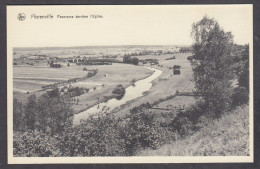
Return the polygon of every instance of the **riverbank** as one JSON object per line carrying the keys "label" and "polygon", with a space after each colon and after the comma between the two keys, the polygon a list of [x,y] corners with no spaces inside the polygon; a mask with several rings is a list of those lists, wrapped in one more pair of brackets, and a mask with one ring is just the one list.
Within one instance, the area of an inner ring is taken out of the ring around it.
{"label": "riverbank", "polygon": [[[111,94],[110,95],[106,95],[98,99],[98,101],[92,104],[88,104],[88,106],[83,108],[84,109],[79,110],[74,112],[74,114],[77,114],[87,110],[88,109],[99,104],[109,101],[110,99],[114,99],[118,96],[115,94],[114,95],[111,91]],[[153,74],[151,73],[153,72],[148,73],[150,74],[146,73],[146,76],[138,78],[139,79],[135,79],[135,82],[145,79]],[[127,87],[133,86],[132,82],[131,82],[126,86],[123,87],[125,88],[129,88]],[[112,88],[108,89],[112,91],[113,89]],[[97,88],[96,90],[98,90]]]}
{"label": "riverbank", "polygon": [[153,73],[154,72],[142,66],[138,66],[127,64],[114,64],[110,66],[96,66],[94,67],[99,67],[99,71],[96,76],[93,77],[83,82],[88,83],[93,82],[98,83],[104,85],[100,86],[92,85],[92,89],[96,88],[90,92],[74,98],[79,99],[79,103],[74,105],[73,104],[73,108],[76,115],[77,114],[90,108],[103,102],[105,102],[111,99],[111,98],[115,98],[115,95],[111,93],[115,87],[120,84],[125,88],[126,88],[132,85],[132,80],[138,81],[146,78],[152,75]]}
{"label": "riverbank", "polygon": [[[180,105],[184,106],[188,106],[194,103],[195,99],[192,97],[188,97],[190,98],[178,96],[174,98],[170,98],[176,93],[177,89],[179,91],[191,92],[194,89],[193,74],[192,68],[190,62],[186,59],[191,54],[175,54],[176,59],[172,60],[165,60],[172,55],[151,56],[140,56],[139,59],[143,58],[145,59],[150,58],[158,58],[159,65],[152,65],[151,67],[161,70],[162,74],[156,79],[152,81],[152,86],[150,90],[144,93],[142,97],[137,98],[133,101],[125,103],[128,104],[121,107],[122,108],[117,108],[116,115],[120,117],[123,117],[129,113],[131,109],[140,105],[148,102],[151,104],[158,102],[158,106],[163,108],[172,107],[177,107]],[[180,68],[181,74],[179,75],[173,75],[172,67],[175,65],[181,65],[181,70]]]}
{"label": "riverbank", "polygon": [[134,83],[136,85],[131,85],[126,88],[124,97],[119,100],[114,98],[107,101],[108,102],[104,102],[97,104],[97,105],[90,108],[85,111],[82,112],[74,115],[74,120],[73,124],[76,125],[80,123],[80,121],[88,118],[88,116],[99,112],[104,112],[111,111],[116,108],[119,107],[127,102],[135,99],[142,96],[143,94],[143,92],[148,91],[152,86],[152,81],[161,75],[162,71],[160,71],[160,70],[148,67],[145,67],[148,69],[154,72],[153,73],[153,74],[141,80],[139,80]]}
{"label": "riverbank", "polygon": [[[143,91],[141,94],[142,97],[138,97],[124,101],[118,106],[114,106],[112,112],[116,114],[117,117],[123,117],[129,113],[131,109],[140,105],[148,102],[154,106],[162,106],[163,108],[172,107],[178,107],[179,105],[183,106],[187,106],[194,103],[195,99],[192,97],[188,98],[183,97],[175,96],[176,91],[183,91],[190,92],[194,89],[194,85],[192,81],[192,77],[193,73],[190,63],[187,59],[188,54],[177,54],[175,60],[165,60],[170,56],[166,55],[158,57],[159,59],[159,65],[143,65],[149,67],[152,69],[160,70],[163,73],[151,81],[151,86],[148,91]],[[181,65],[181,74],[174,77],[171,67],[176,64]],[[94,103],[93,105],[96,106],[102,101]],[[100,105],[101,108],[106,107],[105,103],[104,105]],[[86,111],[93,106],[89,106],[89,107],[85,109]],[[133,90],[132,93],[135,94],[136,90]],[[143,56],[139,58],[146,57],[147,56]],[[77,112],[83,112],[82,110]],[[90,110],[93,111],[95,110]]]}

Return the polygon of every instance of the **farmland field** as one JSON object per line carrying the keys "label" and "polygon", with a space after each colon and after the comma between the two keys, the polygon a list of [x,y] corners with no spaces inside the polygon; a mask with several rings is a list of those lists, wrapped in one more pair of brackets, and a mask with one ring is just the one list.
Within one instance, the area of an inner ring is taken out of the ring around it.
{"label": "farmland field", "polygon": [[[70,83],[71,86],[88,88],[89,92],[76,97],[75,98],[79,100],[78,104],[73,105],[74,112],[78,113],[85,110],[98,103],[105,101],[112,95],[112,91],[116,85],[121,84],[125,87],[131,85],[131,81],[137,81],[145,78],[151,75],[153,72],[145,67],[152,67],[162,71],[162,75],[152,81],[153,86],[148,92],[144,93],[144,96],[137,98],[126,103],[128,105],[118,109],[117,114],[120,116],[126,114],[132,108],[147,102],[152,103],[158,100],[174,94],[177,90],[182,91],[191,91],[194,87],[192,81],[192,71],[190,63],[187,59],[188,54],[176,53],[174,55],[177,59],[167,60],[167,58],[173,57],[173,54],[149,55],[137,56],[139,60],[152,59],[157,59],[160,65],[152,65],[149,63],[136,66],[129,64],[121,64],[115,63],[112,65],[94,65],[76,66],[74,63],[69,66],[65,63],[61,68],[51,68],[45,64],[40,63],[38,66],[18,65],[13,66],[13,73],[14,93],[17,98],[24,99],[28,97],[27,92],[34,93],[38,96],[44,92],[38,91],[42,86],[52,84],[58,82],[67,81],[68,79],[84,77],[88,74],[88,71],[83,71],[83,68],[87,68],[87,70],[91,70],[98,69],[98,73],[94,76],[90,78],[78,81],[79,82]],[[156,107],[171,107],[180,105],[188,105],[194,102],[194,98],[178,97],[162,102]],[[175,65],[181,65],[181,74],[174,77],[172,67]]]}
{"label": "farmland field", "polygon": [[14,66],[13,69],[14,89],[16,91],[35,91],[41,89],[41,86],[51,84],[56,82],[63,81],[73,78],[82,77],[87,75],[87,72],[83,71],[82,72],[83,67],[75,67],[77,66],[70,67],[66,66],[59,69],[52,68],[45,66]]}
{"label": "farmland field", "polygon": [[33,92],[37,95],[44,93],[39,91],[34,92],[42,88],[40,86],[56,83],[54,82],[65,81],[69,79],[82,77],[87,75],[88,71],[83,71],[84,66],[89,70],[98,69],[98,73],[94,76],[90,78],[70,84],[74,87],[82,87],[90,89],[89,92],[75,98],[79,99],[79,103],[72,106],[76,113],[86,109],[88,107],[97,103],[97,98],[100,98],[100,101],[104,100],[104,96],[110,96],[112,92],[116,85],[121,84],[126,87],[130,85],[132,80],[138,80],[147,77],[152,74],[152,71],[142,66],[137,66],[126,64],[113,64],[114,65],[82,66],[65,66],[61,68],[57,69],[48,67],[26,66],[14,66],[14,94],[17,98],[24,99],[28,96],[25,92]]}

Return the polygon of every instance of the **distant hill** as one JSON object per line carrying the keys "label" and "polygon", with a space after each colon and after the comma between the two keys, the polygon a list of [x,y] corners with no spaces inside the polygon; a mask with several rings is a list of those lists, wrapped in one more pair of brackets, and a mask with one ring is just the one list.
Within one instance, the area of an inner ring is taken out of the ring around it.
{"label": "distant hill", "polygon": [[113,46],[82,46],[66,47],[16,47],[12,49],[15,51],[29,51],[46,50],[54,50],[71,49],[85,49],[102,48],[138,48],[161,47],[189,47],[189,45],[117,45]]}

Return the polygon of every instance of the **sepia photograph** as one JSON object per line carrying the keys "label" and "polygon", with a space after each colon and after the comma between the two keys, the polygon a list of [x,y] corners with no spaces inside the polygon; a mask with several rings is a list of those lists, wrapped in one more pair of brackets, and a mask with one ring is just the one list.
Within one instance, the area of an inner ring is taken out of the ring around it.
{"label": "sepia photograph", "polygon": [[122,5],[79,5],[7,6],[7,39],[8,91],[8,164],[52,163],[132,163],[235,162],[253,162],[254,151],[253,144],[253,6],[248,4],[242,5]]}

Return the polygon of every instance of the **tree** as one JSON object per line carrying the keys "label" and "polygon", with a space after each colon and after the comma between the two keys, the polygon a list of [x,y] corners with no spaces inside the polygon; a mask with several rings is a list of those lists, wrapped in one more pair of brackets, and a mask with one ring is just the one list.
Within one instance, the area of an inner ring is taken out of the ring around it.
{"label": "tree", "polygon": [[57,97],[59,98],[53,98],[49,101],[52,103],[50,109],[50,123],[51,133],[52,135],[58,133],[62,132],[65,128],[71,126],[72,124],[72,120],[71,118],[73,114],[70,103],[69,105],[67,99],[62,97]]}
{"label": "tree", "polygon": [[37,103],[37,123],[40,125],[36,126],[43,131],[46,132],[49,128],[51,135],[56,134],[61,132],[67,127],[71,126],[72,122],[72,112],[71,105],[69,102],[70,98],[65,95],[63,96],[57,95],[59,96],[53,97],[52,97],[48,94],[43,94],[38,98]]}
{"label": "tree", "polygon": [[118,96],[115,97],[119,100],[124,96],[125,92],[125,87],[124,89],[123,85],[120,84],[118,85],[113,89],[112,93]]}
{"label": "tree", "polygon": [[56,88],[48,92],[48,94],[50,98],[59,97],[60,96],[60,92],[58,88]]}
{"label": "tree", "polygon": [[48,128],[49,118],[50,111],[49,108],[50,110],[50,105],[52,104],[49,99],[49,95],[48,94],[44,94],[40,96],[37,100],[37,117],[38,123],[39,123],[37,127],[43,131],[45,133]]}
{"label": "tree", "polygon": [[30,96],[29,95],[28,99],[25,109],[25,121],[27,128],[33,130],[35,129],[36,115],[37,108],[36,101],[36,97],[34,94]]}
{"label": "tree", "polygon": [[242,60],[244,64],[243,64],[241,72],[239,76],[238,83],[239,81],[239,86],[244,87],[247,91],[249,94],[249,45],[246,45],[245,49],[242,54]]}
{"label": "tree", "polygon": [[131,57],[130,55],[125,55],[123,58],[123,62],[126,63],[130,63]]}
{"label": "tree", "polygon": [[132,59],[132,63],[135,65],[138,65],[139,61],[139,59],[135,57]]}
{"label": "tree", "polygon": [[233,73],[233,64],[231,54],[232,49],[233,45],[233,35],[229,32],[225,32],[220,26],[217,21],[210,17],[204,16],[202,20],[192,25],[192,31],[191,35],[194,40],[193,47],[194,57],[195,61],[193,63],[194,79],[196,92],[200,94],[206,106],[205,112],[218,118],[221,114],[229,109],[231,105],[232,90],[231,81],[234,78]]}
{"label": "tree", "polygon": [[13,106],[13,125],[14,131],[16,131],[23,130],[25,126],[24,121],[24,109],[22,103],[20,102],[15,98],[14,97]]}
{"label": "tree", "polygon": [[138,65],[139,61],[140,60],[136,57],[132,58],[131,57],[130,55],[125,55],[123,58],[123,62],[126,63],[137,65]]}

